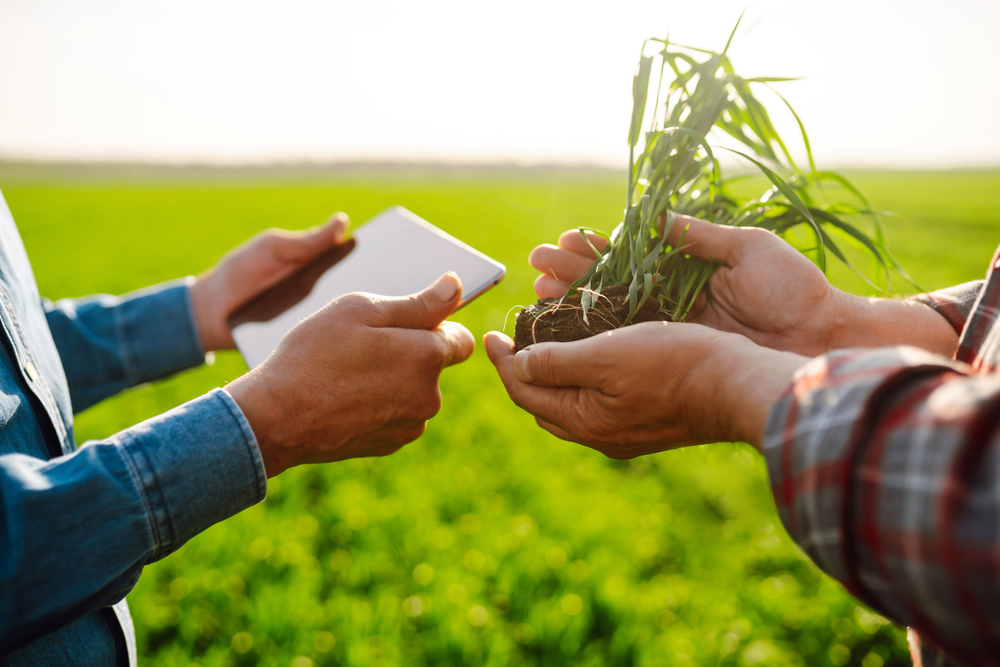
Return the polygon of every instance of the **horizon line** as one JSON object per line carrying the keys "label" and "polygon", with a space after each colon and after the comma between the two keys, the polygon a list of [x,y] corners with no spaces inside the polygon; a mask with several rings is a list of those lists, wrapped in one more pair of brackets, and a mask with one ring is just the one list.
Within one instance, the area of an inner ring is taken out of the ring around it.
{"label": "horizon line", "polygon": [[[114,178],[134,179],[164,177],[270,177],[292,177],[369,176],[380,173],[397,176],[437,176],[546,173],[624,175],[625,170],[594,162],[525,161],[503,160],[489,161],[431,160],[281,160],[237,163],[221,162],[198,162],[99,160],[53,160],[7,159],[0,157],[0,180],[22,181],[53,177]],[[836,166],[838,171],[856,172],[942,173],[961,172],[984,172],[1000,170],[999,162],[995,164],[946,165],[941,167],[859,164]]]}

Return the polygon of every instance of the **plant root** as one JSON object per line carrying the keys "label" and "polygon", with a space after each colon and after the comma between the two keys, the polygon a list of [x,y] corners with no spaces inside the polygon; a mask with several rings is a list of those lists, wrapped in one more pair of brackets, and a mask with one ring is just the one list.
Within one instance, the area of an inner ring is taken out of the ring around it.
{"label": "plant root", "polygon": [[[583,339],[622,327],[622,323],[629,317],[628,288],[623,285],[615,285],[605,288],[588,310],[586,322],[584,321],[580,295],[567,296],[559,304],[559,299],[540,299],[537,303],[522,310],[517,316],[514,340],[516,350],[520,351],[529,345],[544,342],[569,342]],[[655,321],[670,321],[669,316],[654,299],[648,299],[641,309],[636,312],[631,323]]]}

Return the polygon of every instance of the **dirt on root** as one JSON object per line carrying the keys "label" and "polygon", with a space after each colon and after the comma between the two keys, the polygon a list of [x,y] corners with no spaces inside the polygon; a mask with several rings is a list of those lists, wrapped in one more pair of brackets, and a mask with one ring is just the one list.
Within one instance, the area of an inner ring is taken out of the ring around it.
{"label": "dirt on root", "polygon": [[[588,311],[588,322],[584,322],[580,295],[566,297],[561,305],[552,307],[559,299],[541,299],[533,305],[523,309],[517,316],[514,339],[516,350],[520,351],[529,345],[544,342],[569,342],[583,339],[621,327],[628,316],[628,288],[624,285],[613,285],[605,289]],[[667,313],[660,310],[657,300],[650,298],[633,317],[632,324],[658,320],[665,321],[670,319]]]}

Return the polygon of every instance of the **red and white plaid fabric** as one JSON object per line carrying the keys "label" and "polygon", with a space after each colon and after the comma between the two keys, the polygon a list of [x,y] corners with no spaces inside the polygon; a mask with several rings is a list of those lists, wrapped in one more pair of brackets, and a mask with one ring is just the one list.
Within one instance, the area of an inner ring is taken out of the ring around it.
{"label": "red and white plaid fabric", "polygon": [[958,348],[952,360],[911,347],[838,350],[814,359],[801,369],[770,413],[763,447],[778,513],[791,536],[824,571],[839,580],[851,593],[893,621],[917,629],[923,640],[924,665],[1000,665],[1000,377],[995,372],[1000,362],[1000,248],[983,280],[915,297],[941,313],[961,335]]}

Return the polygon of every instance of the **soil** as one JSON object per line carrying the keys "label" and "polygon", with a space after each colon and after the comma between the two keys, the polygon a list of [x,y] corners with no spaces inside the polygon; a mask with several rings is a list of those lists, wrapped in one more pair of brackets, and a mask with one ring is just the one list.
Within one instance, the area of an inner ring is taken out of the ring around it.
{"label": "soil", "polygon": [[[614,285],[604,289],[601,295],[588,311],[588,324],[583,321],[580,295],[565,298],[560,306],[554,308],[548,307],[559,299],[541,299],[533,305],[522,310],[517,317],[514,339],[516,350],[520,351],[531,344],[545,342],[569,342],[583,339],[621,327],[628,316],[628,287],[624,285]],[[650,298],[634,316],[631,324],[659,320],[669,320],[668,314],[660,309],[655,299]]]}

